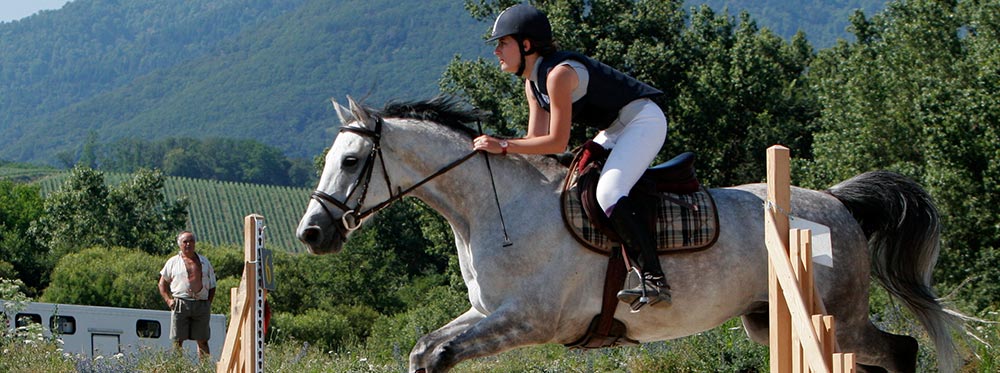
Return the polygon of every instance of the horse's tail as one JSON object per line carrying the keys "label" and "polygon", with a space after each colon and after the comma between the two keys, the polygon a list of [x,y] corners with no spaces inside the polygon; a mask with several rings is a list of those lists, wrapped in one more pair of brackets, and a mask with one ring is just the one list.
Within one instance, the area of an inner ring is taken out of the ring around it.
{"label": "horse's tail", "polygon": [[931,277],[940,249],[940,224],[938,212],[927,192],[915,182],[899,174],[887,171],[875,171],[858,175],[832,187],[828,191],[845,205],[861,226],[868,240],[872,264],[872,273],[888,292],[901,300],[921,322],[934,342],[937,352],[939,369],[943,372],[955,371],[958,365],[958,354],[951,335],[952,329],[963,330],[967,317],[942,305],[931,285]]}

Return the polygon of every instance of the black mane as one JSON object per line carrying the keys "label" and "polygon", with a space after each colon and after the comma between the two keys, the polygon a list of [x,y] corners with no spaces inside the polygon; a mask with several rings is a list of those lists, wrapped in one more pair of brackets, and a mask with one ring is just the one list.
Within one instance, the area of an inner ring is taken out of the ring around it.
{"label": "black mane", "polygon": [[400,102],[396,101],[387,103],[384,108],[377,113],[384,117],[391,117],[431,121],[437,123],[466,135],[472,138],[479,135],[479,130],[467,127],[467,124],[483,120],[487,116],[483,112],[467,107],[457,100],[442,95],[428,100]]}

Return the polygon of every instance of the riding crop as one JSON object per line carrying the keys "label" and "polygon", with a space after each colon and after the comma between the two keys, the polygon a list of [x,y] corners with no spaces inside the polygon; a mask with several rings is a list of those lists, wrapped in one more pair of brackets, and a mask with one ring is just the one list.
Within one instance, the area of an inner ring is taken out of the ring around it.
{"label": "riding crop", "polygon": [[[488,153],[484,151],[483,153],[494,194],[494,196],[504,236],[504,240],[503,247],[508,247],[513,244],[508,235],[498,196],[493,174],[490,163],[490,158]],[[477,121],[478,129],[481,136],[483,132],[481,121]]]}

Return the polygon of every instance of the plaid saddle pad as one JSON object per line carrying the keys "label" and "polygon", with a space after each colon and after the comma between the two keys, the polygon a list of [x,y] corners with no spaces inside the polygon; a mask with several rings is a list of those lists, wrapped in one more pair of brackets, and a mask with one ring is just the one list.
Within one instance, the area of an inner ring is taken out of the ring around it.
{"label": "plaid saddle pad", "polygon": [[[718,216],[714,200],[705,188],[701,187],[697,192],[689,194],[660,193],[660,204],[657,210],[656,231],[657,248],[660,255],[671,252],[704,249],[714,244],[719,235]],[[571,171],[562,193],[561,200],[563,220],[567,228],[578,241],[589,249],[607,256],[617,244],[609,238],[591,223],[585,212],[580,197],[580,192],[576,179],[576,172]]]}

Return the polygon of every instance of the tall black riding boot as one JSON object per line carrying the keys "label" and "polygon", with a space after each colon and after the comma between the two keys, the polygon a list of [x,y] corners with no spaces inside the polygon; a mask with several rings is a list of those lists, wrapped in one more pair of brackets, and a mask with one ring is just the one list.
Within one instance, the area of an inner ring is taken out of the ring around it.
{"label": "tall black riding boot", "polygon": [[615,205],[610,218],[613,227],[621,238],[627,254],[633,265],[637,265],[641,272],[641,281],[634,285],[626,284],[626,288],[620,291],[617,295],[620,300],[629,304],[633,312],[637,312],[641,307],[658,303],[664,300],[668,305],[671,301],[670,288],[667,283],[657,255],[653,228],[647,218],[652,213],[651,209],[656,208],[656,201],[645,203],[634,198],[627,196],[621,198]]}

